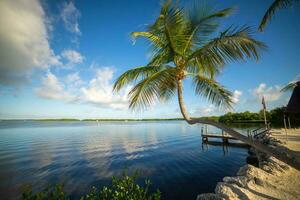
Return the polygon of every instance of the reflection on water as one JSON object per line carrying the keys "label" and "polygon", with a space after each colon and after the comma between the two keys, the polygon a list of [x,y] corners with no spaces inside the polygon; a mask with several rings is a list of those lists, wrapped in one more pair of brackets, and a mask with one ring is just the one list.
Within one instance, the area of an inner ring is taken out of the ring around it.
{"label": "reflection on water", "polygon": [[[203,148],[200,132],[201,126],[197,125],[191,126],[182,121],[172,122],[104,122],[99,124],[92,122],[0,122],[0,195],[2,199],[15,199],[19,197],[22,185],[29,184],[38,190],[48,184],[64,183],[66,190],[76,199],[88,190],[92,185],[99,187],[110,183],[111,176],[120,174],[126,169],[130,172],[137,170],[141,173],[140,180],[147,178],[152,180],[154,188],[159,188],[163,195],[163,199],[194,199],[198,193],[213,191],[216,183],[226,176],[234,175],[240,166],[244,165],[248,149],[236,147],[228,147],[207,145]],[[214,133],[219,131],[209,127]]]}

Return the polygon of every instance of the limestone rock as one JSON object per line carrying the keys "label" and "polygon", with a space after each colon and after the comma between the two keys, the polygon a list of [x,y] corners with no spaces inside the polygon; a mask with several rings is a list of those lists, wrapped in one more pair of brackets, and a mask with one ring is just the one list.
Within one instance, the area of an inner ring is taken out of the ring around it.
{"label": "limestone rock", "polygon": [[225,199],[216,194],[212,193],[206,193],[198,195],[196,200],[225,200]]}

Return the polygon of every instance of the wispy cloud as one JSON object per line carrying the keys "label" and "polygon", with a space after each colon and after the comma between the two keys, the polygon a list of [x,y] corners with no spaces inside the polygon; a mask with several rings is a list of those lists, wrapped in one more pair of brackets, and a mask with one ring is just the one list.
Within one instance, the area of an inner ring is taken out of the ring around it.
{"label": "wispy cloud", "polygon": [[129,86],[124,90],[120,93],[116,94],[112,92],[113,84],[112,86],[112,81],[114,73],[114,72],[113,68],[109,67],[103,67],[105,68],[97,69],[96,72],[96,77],[94,78],[90,81],[88,86],[81,89],[83,94],[83,100],[87,102],[95,104],[102,107],[107,107],[117,109],[124,109],[128,107],[128,104],[127,95],[131,87]]}
{"label": "wispy cloud", "polygon": [[59,100],[67,102],[72,102],[76,100],[77,99],[76,95],[73,95],[68,92],[65,87],[63,83],[60,81],[58,79],[53,73],[49,72],[48,72],[46,76],[42,78],[42,86],[36,89],[36,94],[40,97],[47,99]]}
{"label": "wispy cloud", "polygon": [[272,109],[277,107],[286,105],[288,98],[286,94],[287,93],[283,93],[279,90],[281,90],[282,86],[278,85],[268,86],[268,85],[264,83],[260,83],[258,86],[248,90],[248,92],[243,99],[241,99],[237,106],[239,112],[245,111],[247,110],[251,111],[256,112],[263,108],[262,107],[261,101],[262,103],[262,96],[264,96],[267,107],[267,109]]}
{"label": "wispy cloud", "polygon": [[15,0],[14,1],[8,0],[0,0],[0,42],[1,46],[0,51],[0,84],[7,85],[15,85],[20,84],[29,79],[31,73],[33,69],[45,69],[52,65],[60,65],[60,59],[51,48],[48,40],[47,21],[43,8],[38,0],[27,1]]}
{"label": "wispy cloud", "polygon": [[78,86],[82,86],[84,83],[84,82],[79,75],[79,72],[73,72],[75,73],[71,73],[67,75],[64,79],[65,83],[71,87],[74,88],[72,87],[78,88]]}
{"label": "wispy cloud", "polygon": [[233,96],[232,99],[233,103],[238,103],[240,100],[241,94],[242,96],[242,91],[236,90],[233,92]]}
{"label": "wispy cloud", "polygon": [[207,104],[200,106],[190,110],[190,113],[191,115],[199,117],[200,116],[206,116],[219,115],[221,112],[218,108],[211,104]]}
{"label": "wispy cloud", "polygon": [[77,9],[72,1],[68,2],[70,3],[64,3],[61,12],[61,17],[65,27],[67,31],[71,32],[71,33],[75,34],[75,40],[74,40],[77,44],[77,36],[81,36],[81,32],[79,27],[79,23],[78,21],[81,15],[78,9]]}
{"label": "wispy cloud", "polygon": [[71,67],[77,64],[81,64],[84,60],[84,56],[81,55],[78,51],[70,49],[67,49],[63,51],[61,55],[63,55],[61,56],[67,60],[66,66],[68,67]]}
{"label": "wispy cloud", "polygon": [[35,90],[37,95],[42,98],[47,99],[57,100],[69,103],[89,103],[99,107],[105,108],[120,109],[128,109],[128,100],[127,95],[131,87],[129,86],[125,89],[118,93],[113,93],[112,89],[113,87],[112,78],[113,80],[114,71],[112,67],[103,67],[101,68],[95,69],[95,75],[89,82],[85,82],[80,76],[78,72],[71,73],[60,79],[52,73],[48,72],[45,77],[42,78],[42,83],[40,87]]}
{"label": "wispy cloud", "polygon": [[252,92],[255,98],[256,97],[257,99],[261,99],[263,95],[265,99],[265,100],[270,102],[272,101],[276,101],[281,97],[283,93],[279,90],[281,90],[281,87],[277,85],[268,87],[267,86],[265,83],[260,83],[259,86],[253,89]]}

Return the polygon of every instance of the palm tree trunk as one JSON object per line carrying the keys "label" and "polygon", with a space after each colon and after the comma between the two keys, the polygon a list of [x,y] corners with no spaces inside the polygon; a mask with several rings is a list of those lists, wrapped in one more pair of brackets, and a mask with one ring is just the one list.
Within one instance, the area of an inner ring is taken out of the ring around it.
{"label": "palm tree trunk", "polygon": [[214,126],[222,130],[241,141],[253,147],[258,150],[276,158],[289,165],[297,169],[298,170],[300,170],[300,162],[299,157],[297,160],[297,156],[295,156],[293,152],[287,149],[284,150],[286,151],[278,151],[278,149],[274,149],[256,140],[254,140],[243,135],[222,123],[217,122],[212,120],[194,119],[191,118],[188,113],[184,104],[183,97],[183,91],[182,80],[178,80],[177,83],[178,100],[180,109],[183,116],[187,123],[192,124],[200,123]]}
{"label": "palm tree trunk", "polygon": [[182,80],[178,80],[177,86],[179,87],[177,87],[178,93],[178,100],[180,109],[183,116],[185,120],[189,123],[190,120],[191,122],[191,118],[189,116],[184,103],[183,100],[183,91]]}

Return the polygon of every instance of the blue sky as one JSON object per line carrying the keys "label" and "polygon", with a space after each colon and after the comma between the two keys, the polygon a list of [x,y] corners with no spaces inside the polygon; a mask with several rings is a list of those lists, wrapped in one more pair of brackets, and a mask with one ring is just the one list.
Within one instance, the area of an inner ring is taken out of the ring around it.
{"label": "blue sky", "polygon": [[[138,0],[64,1],[55,1],[19,0],[13,1],[5,0],[0,2],[0,42],[1,46],[0,55],[0,119],[33,118],[146,118],[156,117],[160,118],[180,116],[176,98],[166,103],[157,103],[145,111],[136,113],[127,109],[128,104],[126,96],[129,87],[116,94],[111,91],[113,81],[122,73],[128,69],[146,64],[148,60],[148,47],[144,40],[139,40],[133,46],[129,32],[143,30],[144,24],[150,24],[156,17],[160,8],[160,1],[152,0],[142,1]],[[280,88],[300,74],[299,58],[300,26],[300,6],[278,11],[263,33],[255,33],[255,37],[268,45],[268,50],[262,53],[262,57],[258,62],[251,61],[235,63],[225,66],[224,70],[217,80],[229,89],[235,94],[234,111],[258,111],[261,107],[261,95],[265,96],[268,108],[285,105],[289,99],[290,93],[280,93]],[[225,19],[222,24],[222,29],[232,25],[250,25],[256,27],[265,11],[272,2],[271,0],[253,0],[249,1],[231,0],[222,1],[212,0],[205,1],[216,9],[235,6],[236,10],[233,15]],[[184,92],[186,105],[189,111],[193,116],[218,115],[225,112],[216,108],[208,103],[202,98],[194,95],[191,83],[187,80],[184,84]],[[180,1],[184,5],[188,5],[193,1]]]}

